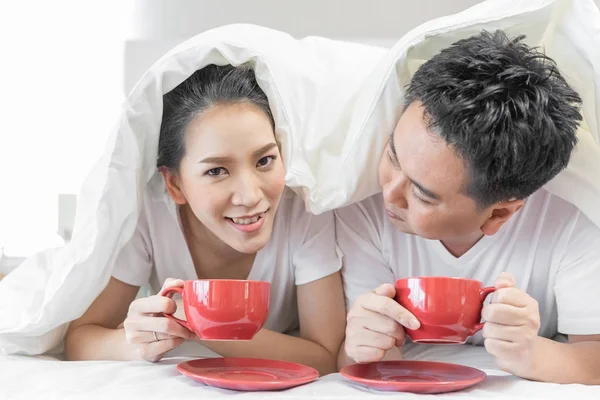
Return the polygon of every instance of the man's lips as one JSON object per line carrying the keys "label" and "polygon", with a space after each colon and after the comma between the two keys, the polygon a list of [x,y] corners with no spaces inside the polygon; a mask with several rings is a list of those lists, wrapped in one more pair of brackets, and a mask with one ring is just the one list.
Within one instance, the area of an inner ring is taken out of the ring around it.
{"label": "man's lips", "polygon": [[391,219],[395,219],[403,222],[405,220],[393,212],[388,208],[386,208],[386,212],[389,218],[390,217]]}

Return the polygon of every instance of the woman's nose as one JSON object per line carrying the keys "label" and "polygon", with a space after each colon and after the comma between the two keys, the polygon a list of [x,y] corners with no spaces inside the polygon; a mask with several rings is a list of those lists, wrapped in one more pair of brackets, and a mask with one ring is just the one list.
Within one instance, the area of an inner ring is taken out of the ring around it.
{"label": "woman's nose", "polygon": [[245,174],[239,177],[235,183],[234,192],[232,198],[232,204],[236,206],[243,206],[247,208],[251,208],[258,204],[262,197],[262,192],[260,188],[260,183],[257,177],[253,174]]}

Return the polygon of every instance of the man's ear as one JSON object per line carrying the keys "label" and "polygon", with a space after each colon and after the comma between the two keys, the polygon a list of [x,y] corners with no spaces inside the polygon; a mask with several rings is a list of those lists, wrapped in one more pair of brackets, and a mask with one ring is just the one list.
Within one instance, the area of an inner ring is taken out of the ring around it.
{"label": "man's ear", "polygon": [[173,201],[177,204],[182,205],[187,203],[186,199],[183,192],[181,185],[181,180],[179,174],[170,170],[169,168],[165,167],[161,167],[159,170],[163,178],[165,185],[170,196]]}
{"label": "man's ear", "polygon": [[519,210],[524,206],[524,202],[521,198],[498,203],[488,209],[489,216],[480,228],[485,235],[491,236],[498,232],[503,225]]}

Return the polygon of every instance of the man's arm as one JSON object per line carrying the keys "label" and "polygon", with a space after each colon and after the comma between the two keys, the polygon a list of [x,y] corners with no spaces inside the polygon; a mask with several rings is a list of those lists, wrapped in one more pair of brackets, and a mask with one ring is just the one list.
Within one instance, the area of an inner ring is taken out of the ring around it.
{"label": "man's arm", "polygon": [[515,287],[514,278],[509,274],[502,274],[496,282],[497,291],[492,295],[492,303],[483,307],[482,318],[487,321],[482,331],[487,351],[494,356],[499,367],[504,370],[524,378],[538,381],[558,383],[600,384],[600,302],[595,300],[600,282],[600,229],[580,213],[576,223],[572,226],[565,252],[561,257],[559,269],[554,282],[554,289],[558,314],[558,332],[569,335],[569,343],[561,343],[538,336],[540,317],[537,301],[523,291]]}
{"label": "man's arm", "polygon": [[[394,284],[394,274],[382,255],[380,235],[382,234],[381,222],[377,214],[384,212],[377,209],[377,203],[372,198],[335,211],[336,221],[336,236],[339,248],[344,255],[342,273],[346,298],[346,307],[348,312],[362,295],[371,294],[383,284]],[[338,356],[338,369],[358,361],[348,355],[348,336],[353,334],[346,329],[346,337],[340,349]],[[399,348],[392,346],[385,355],[384,359],[400,359],[401,353]],[[390,333],[397,333],[397,328],[401,329],[400,325],[396,326],[392,323]],[[377,352],[377,348],[368,348],[362,349],[366,351]],[[389,297],[390,293],[383,293],[382,296]],[[393,287],[385,290],[393,291]],[[361,305],[355,309],[362,309]],[[351,329],[353,324],[349,324]],[[362,315],[367,313],[358,313]]]}
{"label": "man's arm", "polygon": [[538,336],[535,346],[535,354],[532,367],[529,373],[524,374],[524,378],[540,381],[567,384],[577,383],[588,385],[600,385],[600,335],[569,335],[569,343],[561,343]]}

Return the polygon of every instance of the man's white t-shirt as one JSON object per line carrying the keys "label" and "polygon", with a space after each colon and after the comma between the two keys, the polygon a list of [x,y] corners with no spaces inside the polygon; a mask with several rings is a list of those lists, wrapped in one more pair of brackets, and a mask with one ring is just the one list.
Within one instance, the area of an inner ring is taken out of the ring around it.
{"label": "man's white t-shirt", "polygon": [[[514,275],[517,287],[525,291],[538,301],[541,320],[540,336],[553,338],[557,333],[579,335],[600,334],[600,302],[597,295],[600,284],[600,229],[595,225],[573,205],[541,189],[527,199],[524,206],[494,236],[485,236],[461,257],[455,257],[437,240],[430,240],[398,231],[386,215],[382,195],[378,194],[352,205],[336,210],[337,240],[344,257],[343,275],[347,306],[351,307],[357,297],[384,283],[394,284],[396,279],[413,276],[449,276],[476,279],[491,287],[500,273],[506,270]],[[469,341],[478,345],[482,343],[481,332]]]}
{"label": "man's white t-shirt", "polygon": [[[257,253],[248,280],[271,281],[270,306],[265,328],[282,333],[295,333],[299,328],[299,322],[296,295],[296,286],[306,284],[330,275],[341,269],[341,252],[336,248],[333,212],[316,215],[306,212],[303,200],[288,189],[283,195],[275,217],[271,239],[267,245]],[[149,285],[154,294],[158,293],[167,278],[189,280],[198,279],[181,227],[177,205],[169,198],[162,181],[154,180],[148,187],[136,230],[132,238],[118,256],[112,275],[116,279],[134,286]]]}

